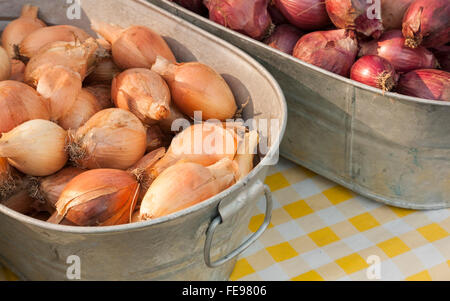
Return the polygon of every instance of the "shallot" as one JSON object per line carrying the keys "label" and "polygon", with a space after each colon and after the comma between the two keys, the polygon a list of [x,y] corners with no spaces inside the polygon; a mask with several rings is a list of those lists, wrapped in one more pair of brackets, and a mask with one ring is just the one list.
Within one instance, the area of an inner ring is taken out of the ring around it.
{"label": "shallot", "polygon": [[193,62],[173,64],[161,57],[158,57],[152,69],[163,77],[166,81],[170,89],[172,99],[180,110],[185,114],[193,118],[196,111],[201,111],[203,120],[213,119],[224,120],[232,118],[236,114],[237,106],[233,93],[223,77],[210,67],[204,64],[197,62]]}
{"label": "shallot", "polygon": [[417,97],[433,100],[450,101],[450,73],[441,70],[431,69],[421,69],[412,71],[401,76],[398,84],[397,91],[402,94]]}
{"label": "shallot", "polygon": [[327,13],[325,3],[327,2],[323,0],[274,0],[275,5],[290,23],[301,29],[310,31],[313,30],[323,29],[325,27],[330,23],[330,19]]}
{"label": "shallot", "polygon": [[384,91],[391,91],[396,85],[398,80],[398,76],[395,71],[394,67],[385,59],[379,56],[373,55],[364,56],[355,62],[351,69],[350,78],[357,81],[373,87],[381,89]]}
{"label": "shallot", "polygon": [[294,48],[297,42],[303,34],[303,32],[297,28],[288,24],[283,24],[275,28],[274,32],[263,42],[273,48],[277,49],[283,52],[288,54],[292,54]]}

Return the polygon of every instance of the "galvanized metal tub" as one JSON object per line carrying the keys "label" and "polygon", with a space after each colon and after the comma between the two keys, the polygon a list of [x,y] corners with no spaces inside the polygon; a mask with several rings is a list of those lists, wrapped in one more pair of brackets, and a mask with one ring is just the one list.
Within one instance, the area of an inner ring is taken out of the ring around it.
{"label": "galvanized metal tub", "polygon": [[394,93],[383,93],[379,90],[348,79],[308,64],[243,35],[230,30],[165,0],[147,0],[233,44],[250,54],[264,65],[278,81],[285,94],[288,105],[288,126],[280,149],[281,155],[318,173],[358,193],[377,201],[400,207],[419,209],[436,209],[450,206],[450,103],[427,100],[405,96]]}
{"label": "galvanized metal tub", "polygon": [[[235,264],[235,256],[255,240],[269,224],[271,213],[270,191],[263,183],[269,164],[276,159],[278,149],[286,124],[286,106],[284,97],[277,83],[265,69],[250,57],[236,48],[180,19],[148,3],[136,0],[82,0],[81,20],[71,20],[66,17],[76,15],[74,8],[63,1],[0,1],[0,28],[4,27],[7,21],[19,15],[21,5],[28,3],[40,6],[40,17],[50,24],[73,24],[89,29],[89,19],[94,18],[124,26],[135,24],[147,25],[164,36],[180,61],[199,60],[211,66],[221,73],[230,85],[238,101],[243,104],[249,97],[251,101],[244,111],[244,117],[259,119],[263,118],[279,120],[279,127],[272,132],[269,138],[270,151],[247,177],[220,194],[200,204],[166,217],[146,222],[108,227],[70,227],[45,223],[22,215],[0,205],[0,261],[23,279],[38,280],[66,280],[68,275],[77,277],[78,260],[70,255],[78,256],[82,280],[227,280]],[[254,214],[254,205],[264,193],[267,205],[265,221],[259,230],[243,243],[250,217]]]}

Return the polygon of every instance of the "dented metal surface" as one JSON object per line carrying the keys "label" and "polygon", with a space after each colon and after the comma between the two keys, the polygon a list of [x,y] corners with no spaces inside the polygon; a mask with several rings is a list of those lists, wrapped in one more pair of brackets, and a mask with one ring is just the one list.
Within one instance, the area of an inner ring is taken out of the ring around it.
{"label": "dented metal surface", "polygon": [[[180,61],[198,60],[211,66],[224,76],[240,104],[251,101],[244,111],[244,118],[267,119],[276,119],[280,121],[278,129],[270,138],[270,151],[247,177],[220,194],[204,202],[166,217],[145,222],[109,227],[70,227],[45,223],[22,215],[0,205],[0,261],[11,269],[22,279],[39,280],[67,280],[68,256],[75,255],[80,257],[81,280],[227,280],[234,266],[235,259],[213,270],[206,266],[203,254],[207,229],[213,219],[219,216],[219,204],[224,211],[223,221],[215,232],[211,251],[213,259],[223,257],[239,246],[247,233],[247,226],[259,197],[260,187],[265,177],[269,163],[275,158],[286,124],[286,105],[280,88],[271,75],[250,57],[236,48],[176,17],[150,4],[136,0],[82,0],[81,19],[71,20],[67,18],[67,10],[71,6],[62,2],[32,0],[8,1],[0,0],[0,29],[6,25],[6,21],[18,16],[22,4],[34,4],[40,7],[40,17],[49,24],[73,24],[89,30],[89,19],[97,19],[125,26],[136,24],[146,25],[163,35]],[[234,198],[241,201],[237,204],[233,203]],[[246,193],[250,188],[253,193]]]}
{"label": "dented metal surface", "polygon": [[384,93],[380,90],[358,83],[303,62],[254,40],[216,24],[177,5],[163,0],[147,0],[233,44],[250,54],[267,68],[278,81],[284,92],[288,105],[288,125],[281,147],[281,155],[314,171],[356,192],[375,200],[399,207],[419,209],[436,209],[450,206],[450,103],[427,100],[405,96],[394,93]]}

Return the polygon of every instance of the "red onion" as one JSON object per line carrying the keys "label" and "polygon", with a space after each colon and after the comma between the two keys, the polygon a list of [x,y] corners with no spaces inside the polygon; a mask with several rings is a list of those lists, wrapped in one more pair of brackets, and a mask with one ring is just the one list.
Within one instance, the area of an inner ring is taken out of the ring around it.
{"label": "red onion", "polygon": [[405,46],[405,40],[400,30],[391,30],[383,34],[378,41],[372,41],[360,43],[361,49],[359,53],[360,56],[369,55],[378,55],[389,61],[394,67],[397,72],[408,72],[417,69],[432,69],[438,67],[438,63],[434,55],[424,47],[412,48]]}
{"label": "red onion", "polygon": [[263,42],[269,45],[269,46],[279,50],[285,53],[292,55],[293,50],[295,45],[300,38],[303,34],[303,32],[297,28],[291,25],[287,24],[283,24],[276,27],[276,28],[272,35]]}
{"label": "red onion", "polygon": [[302,29],[307,30],[315,30],[322,29],[330,23],[330,20],[326,11],[325,4],[325,0],[272,0],[275,5],[290,23]]}
{"label": "red onion", "polygon": [[395,29],[401,29],[402,25],[403,17],[405,13],[409,6],[414,0],[381,0],[381,9],[382,13],[381,13],[384,30]]}
{"label": "red onion", "polygon": [[267,9],[268,7],[269,0],[254,0],[250,1],[246,0],[204,0],[204,3],[209,11],[209,17],[212,21],[249,36],[255,39],[260,40],[268,34],[272,26],[272,21]]}
{"label": "red onion", "polygon": [[384,91],[391,91],[396,85],[398,80],[398,76],[395,71],[394,67],[386,60],[380,56],[372,55],[364,56],[355,62],[351,69],[350,74],[350,78],[357,81],[373,87],[381,89]]}
{"label": "red onion", "polygon": [[383,25],[381,19],[381,12],[377,10],[375,5],[366,0],[326,0],[326,9],[331,20],[338,28],[355,30],[360,33],[366,36],[371,36],[375,38],[379,37],[383,31]]}
{"label": "red onion", "polygon": [[288,22],[281,12],[279,10],[273,3],[273,1],[271,1],[268,7],[268,11],[271,17],[272,21],[273,24],[278,25],[284,24],[288,23]]}
{"label": "red onion", "polygon": [[434,53],[434,54],[438,61],[441,68],[442,69],[448,72],[450,72],[450,45],[443,45],[430,50]]}
{"label": "red onion", "polygon": [[441,70],[431,69],[421,69],[412,71],[401,76],[398,84],[397,91],[402,94],[434,100],[450,101],[450,73]]}
{"label": "red onion", "polygon": [[409,7],[404,16],[403,21],[402,30],[403,34],[406,39],[406,45],[410,47],[415,48],[420,45],[427,47],[435,47],[443,45],[450,42],[450,0],[415,0]]}
{"label": "red onion", "polygon": [[354,62],[358,51],[358,44],[353,32],[342,29],[337,30],[323,31],[318,31],[307,34],[300,38],[295,47],[293,53],[294,56],[306,62],[343,76],[348,76],[350,69]]}
{"label": "red onion", "polygon": [[205,15],[206,11],[206,9],[202,2],[202,0],[170,0],[168,1],[174,2],[188,9],[189,10],[201,15]]}

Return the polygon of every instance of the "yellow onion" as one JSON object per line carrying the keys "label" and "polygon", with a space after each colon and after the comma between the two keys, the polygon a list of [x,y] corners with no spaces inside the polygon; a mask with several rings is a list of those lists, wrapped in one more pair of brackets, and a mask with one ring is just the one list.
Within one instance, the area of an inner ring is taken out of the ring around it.
{"label": "yellow onion", "polygon": [[11,59],[11,74],[9,79],[12,80],[22,82],[24,82],[24,74],[26,66],[22,61],[15,59]]}
{"label": "yellow onion", "polygon": [[19,213],[26,215],[32,214],[34,212],[35,208],[35,203],[36,201],[30,196],[28,194],[26,190],[18,190],[18,191],[6,199],[0,202],[0,204],[1,204]]}
{"label": "yellow onion", "polygon": [[67,184],[75,177],[84,172],[84,170],[79,168],[73,167],[67,167],[52,175],[45,177],[35,178],[28,188],[29,193],[31,197],[39,201],[48,205],[48,207],[52,208],[49,213],[53,213],[56,207],[56,203]]}
{"label": "yellow onion", "polygon": [[130,172],[114,169],[97,169],[84,172],[72,179],[65,187],[56,204],[57,214],[48,222],[60,222],[63,218],[72,223],[79,226],[104,226],[124,224],[130,222],[139,192],[139,184],[135,177]]}
{"label": "yellow onion", "polygon": [[84,88],[89,91],[91,93],[96,97],[98,102],[102,108],[102,109],[111,108],[113,105],[111,98],[111,87],[110,85],[102,84],[97,84],[93,85],[89,85]]}
{"label": "yellow onion", "polygon": [[83,42],[91,37],[85,31],[77,27],[69,25],[57,25],[40,28],[34,31],[27,36],[23,40],[20,44],[19,49],[20,56],[24,59],[28,59],[33,57],[44,45],[54,42],[58,41],[71,42],[79,41]]}
{"label": "yellow onion", "polygon": [[79,74],[64,66],[48,66],[48,68],[42,68],[42,73],[37,84],[36,90],[44,99],[49,107],[50,115],[50,119],[54,121],[60,121],[58,120],[67,114],[70,109],[75,103],[82,88],[82,80]]}
{"label": "yellow onion", "polygon": [[239,145],[234,161],[236,164],[236,180],[238,181],[248,175],[254,167],[253,163],[254,157],[257,152],[257,148],[259,140],[259,137],[257,131],[251,131],[247,133],[246,132],[243,138]]}
{"label": "yellow onion", "polygon": [[69,42],[59,41],[47,44],[43,47],[31,58],[26,67],[25,74],[25,82],[36,87],[41,77],[48,71],[49,67],[58,66],[63,66],[79,74],[82,80],[91,72],[96,62],[97,56],[101,50],[94,38],[90,38],[80,44],[80,41]]}
{"label": "yellow onion", "polygon": [[17,187],[18,177],[17,173],[14,172],[14,170],[9,164],[6,158],[0,158],[0,201],[6,199],[16,191]]}
{"label": "yellow onion", "polygon": [[156,73],[150,70],[141,68],[134,68],[125,71],[116,76],[112,83],[111,95],[114,102],[117,107],[131,111],[146,125],[153,124],[156,120],[160,120],[168,117],[170,113],[170,92],[166,83],[162,77]]}
{"label": "yellow onion", "polygon": [[174,138],[165,156],[156,164],[152,170],[152,176],[156,178],[162,171],[175,164],[181,160],[185,162],[192,162],[206,166],[213,164],[224,158],[233,159],[236,153],[238,144],[238,137],[234,131],[225,128],[220,124],[204,122],[200,124],[195,124],[184,130]]}
{"label": "yellow onion", "polygon": [[47,120],[35,119],[21,124],[8,133],[4,133],[0,139],[0,157],[7,157],[9,163],[20,171],[28,175],[35,176],[46,176],[54,173],[63,168],[67,161],[67,155],[65,151],[65,144],[67,136],[66,131],[56,124]]}
{"label": "yellow onion", "polygon": [[34,89],[23,83],[15,81],[8,80],[0,82],[0,133],[8,132],[24,122],[34,119],[50,119],[50,114],[48,108],[42,98]]}
{"label": "yellow onion", "polygon": [[3,32],[2,37],[2,44],[5,48],[8,54],[11,58],[15,57],[15,46],[18,46],[28,35],[37,30],[46,26],[46,24],[37,17],[39,8],[34,6],[28,5],[24,5],[22,8],[21,15],[18,19],[14,20],[7,25]]}
{"label": "yellow onion", "polygon": [[146,130],[140,120],[130,112],[119,108],[111,108],[100,111],[93,116],[81,127],[78,130],[69,132],[70,139],[67,147],[72,161],[81,167],[90,169],[101,168],[127,169],[138,161],[144,155],[146,147]]}
{"label": "yellow onion", "polygon": [[101,105],[93,94],[86,89],[82,89],[78,95],[77,99],[75,101],[68,111],[59,119],[58,124],[66,130],[71,129],[77,129],[83,125],[96,113],[103,109]]}
{"label": "yellow onion", "polygon": [[6,80],[9,79],[9,78],[11,74],[11,63],[7,53],[0,45],[0,81]]}
{"label": "yellow onion", "polygon": [[169,146],[170,142],[173,137],[169,135],[163,133],[158,125],[152,125],[147,128],[147,146],[146,151],[150,152],[161,147]]}
{"label": "yellow onion", "polygon": [[234,164],[230,159],[226,158],[221,160],[213,165],[206,167],[202,165],[188,162],[175,164],[164,171],[152,184],[145,195],[140,208],[140,219],[145,220],[152,219],[164,216],[192,206],[214,196],[229,187],[235,183]]}
{"label": "yellow onion", "polygon": [[134,174],[137,178],[141,185],[140,191],[137,202],[136,208],[139,208],[142,200],[145,194],[152,183],[154,179],[151,175],[151,171],[154,166],[165,154],[165,150],[164,146],[159,148],[152,151],[147,154],[142,158],[134,165],[127,170]]}
{"label": "yellow onion", "polygon": [[143,26],[132,26],[125,29],[117,25],[94,21],[93,21],[91,26],[93,30],[105,38],[108,42],[112,44],[112,53],[114,61],[120,69],[141,68],[150,68],[155,62],[157,55],[161,56],[174,63],[176,60],[171,50],[163,38],[151,29]]}
{"label": "yellow onion", "polygon": [[110,84],[113,79],[116,75],[120,73],[120,69],[117,66],[113,61],[111,57],[106,57],[98,60],[97,64],[90,74],[86,79],[86,82],[92,84],[102,84],[100,83]]}
{"label": "yellow onion", "polygon": [[181,111],[188,116],[194,117],[194,111],[201,111],[203,120],[213,119],[224,120],[232,118],[236,112],[237,108],[234,96],[230,88],[223,78],[214,70],[208,66],[198,62],[193,62],[177,64],[173,64],[162,57],[158,57],[152,69],[154,71],[160,74],[168,83],[173,100]]}

